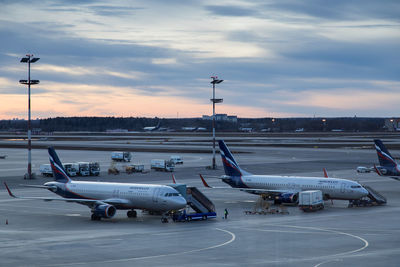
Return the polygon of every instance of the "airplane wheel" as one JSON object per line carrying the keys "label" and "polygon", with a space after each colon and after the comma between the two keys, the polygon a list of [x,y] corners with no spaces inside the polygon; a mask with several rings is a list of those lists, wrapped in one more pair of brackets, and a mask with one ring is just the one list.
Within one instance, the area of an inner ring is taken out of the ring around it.
{"label": "airplane wheel", "polygon": [[101,219],[102,218],[94,214],[91,215],[91,220],[96,221],[100,221]]}
{"label": "airplane wheel", "polygon": [[131,210],[127,212],[127,217],[130,218],[136,218],[137,216],[137,212],[135,210]]}

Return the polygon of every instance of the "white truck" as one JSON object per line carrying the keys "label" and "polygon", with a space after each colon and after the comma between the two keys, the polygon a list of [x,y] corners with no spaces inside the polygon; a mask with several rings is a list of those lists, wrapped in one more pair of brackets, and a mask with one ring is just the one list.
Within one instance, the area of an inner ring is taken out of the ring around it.
{"label": "white truck", "polygon": [[71,177],[77,176],[78,171],[79,167],[80,166],[76,163],[67,163],[63,164],[63,166],[68,175]]}
{"label": "white truck", "polygon": [[360,166],[358,167],[356,168],[358,169],[356,169],[358,173],[367,173],[371,172],[371,168]]}
{"label": "white truck", "polygon": [[172,161],[168,160],[158,159],[155,159],[151,160],[151,169],[153,169],[157,171],[161,171],[172,172],[174,171],[175,165]]}
{"label": "white truck", "polygon": [[91,162],[90,161],[89,166],[90,175],[98,176],[100,173],[100,164],[97,162]]}
{"label": "white truck", "polygon": [[130,152],[126,152],[114,151],[115,152],[111,152],[111,159],[114,161],[119,161],[130,162],[132,157],[132,154]]}
{"label": "white truck", "polygon": [[78,173],[80,174],[78,175],[85,176],[89,176],[90,174],[89,166],[89,162],[78,162],[79,169]]}
{"label": "white truck", "polygon": [[322,191],[318,190],[311,190],[307,191],[303,191],[299,193],[299,200],[298,207],[305,212],[311,211],[315,211],[319,210],[324,209],[324,203],[322,193]]}
{"label": "white truck", "polygon": [[40,164],[39,170],[42,175],[48,177],[52,177],[53,175],[52,169],[50,164],[42,164],[41,166]]}
{"label": "white truck", "polygon": [[171,161],[175,164],[183,164],[183,160],[182,160],[181,156],[177,155],[173,155],[170,157],[170,161]]}

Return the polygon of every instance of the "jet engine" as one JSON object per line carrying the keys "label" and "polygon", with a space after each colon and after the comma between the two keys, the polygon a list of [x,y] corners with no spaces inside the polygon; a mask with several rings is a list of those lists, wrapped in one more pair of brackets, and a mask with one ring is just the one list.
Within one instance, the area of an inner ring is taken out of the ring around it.
{"label": "jet engine", "polygon": [[275,197],[275,201],[274,199],[275,204],[287,203],[294,204],[298,202],[298,193],[283,193]]}
{"label": "jet engine", "polygon": [[98,217],[105,218],[112,218],[116,213],[116,209],[114,206],[106,204],[104,204],[96,206],[93,212],[94,215]]}

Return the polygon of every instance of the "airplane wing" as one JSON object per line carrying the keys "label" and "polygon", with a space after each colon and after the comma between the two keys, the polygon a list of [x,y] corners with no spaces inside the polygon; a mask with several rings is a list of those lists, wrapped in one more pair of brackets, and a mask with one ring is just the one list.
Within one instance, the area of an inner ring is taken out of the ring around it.
{"label": "airplane wing", "polygon": [[58,188],[54,186],[37,185],[32,185],[20,184],[20,186],[26,187],[37,188],[48,189],[52,189],[56,190]]}
{"label": "airplane wing", "polygon": [[68,198],[47,197],[20,197],[13,194],[6,183],[4,181],[4,184],[10,196],[14,198],[23,199],[37,200],[50,201],[58,201],[73,202],[90,206],[92,206],[96,204],[105,204],[103,203],[114,205],[119,205],[128,204],[129,201],[124,199],[109,199],[105,200],[89,199]]}
{"label": "airplane wing", "polygon": [[244,188],[224,187],[213,187],[208,184],[205,180],[201,174],[200,173],[200,177],[204,186],[207,188],[220,189],[227,189],[243,191],[248,193],[257,194],[263,194],[278,195],[284,193],[290,193],[295,194],[293,193],[297,193],[300,191],[290,190],[271,190],[267,189],[249,188]]}

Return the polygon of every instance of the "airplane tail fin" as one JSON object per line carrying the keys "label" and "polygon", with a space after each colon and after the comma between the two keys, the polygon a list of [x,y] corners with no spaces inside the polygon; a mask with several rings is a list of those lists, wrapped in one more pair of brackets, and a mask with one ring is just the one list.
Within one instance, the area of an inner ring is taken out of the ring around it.
{"label": "airplane tail fin", "polygon": [[327,172],[326,168],[323,168],[324,176],[325,178],[329,178],[329,176]]}
{"label": "airplane tail fin", "polygon": [[239,166],[231,153],[223,140],[219,140],[219,145],[222,162],[224,167],[225,173],[228,176],[242,176],[248,174],[248,173],[242,170]]}
{"label": "airplane tail fin", "polygon": [[53,147],[49,147],[48,149],[49,157],[50,162],[53,173],[56,182],[67,183],[71,181],[70,177],[67,174],[58,156]]}
{"label": "airplane tail fin", "polygon": [[383,166],[393,167],[397,165],[395,161],[392,156],[384,145],[382,141],[379,139],[375,139],[374,141],[380,165]]}

